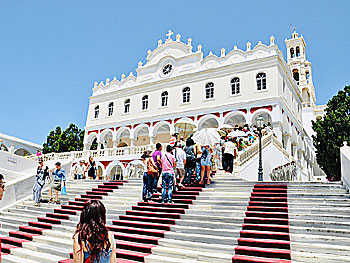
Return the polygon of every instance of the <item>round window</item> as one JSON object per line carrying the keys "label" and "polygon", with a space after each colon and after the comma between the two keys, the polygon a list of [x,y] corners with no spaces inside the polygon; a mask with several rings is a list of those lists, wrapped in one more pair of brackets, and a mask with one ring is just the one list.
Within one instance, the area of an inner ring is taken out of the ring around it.
{"label": "round window", "polygon": [[172,72],[173,68],[173,65],[171,64],[167,64],[162,68],[162,72],[164,76],[168,75]]}

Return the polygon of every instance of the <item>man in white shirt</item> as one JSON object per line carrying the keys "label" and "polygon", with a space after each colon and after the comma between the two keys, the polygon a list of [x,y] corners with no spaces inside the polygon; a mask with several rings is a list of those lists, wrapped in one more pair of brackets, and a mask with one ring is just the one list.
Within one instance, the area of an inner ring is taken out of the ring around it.
{"label": "man in white shirt", "polygon": [[184,144],[183,142],[178,142],[174,151],[174,153],[176,160],[176,166],[175,173],[177,178],[177,175],[180,179],[180,181],[179,186],[183,187],[182,182],[184,178],[185,173],[186,155],[185,151],[183,150]]}
{"label": "man in white shirt", "polygon": [[232,173],[233,171],[233,161],[235,156],[236,158],[236,154],[237,150],[236,146],[233,142],[231,138],[230,137],[226,143],[225,141],[224,148],[224,157],[226,161],[226,169],[225,171]]}
{"label": "man in white shirt", "polygon": [[81,160],[79,161],[79,165],[76,166],[74,176],[75,174],[75,179],[83,179],[84,177],[85,172],[86,168],[84,164],[84,162],[85,161]]}

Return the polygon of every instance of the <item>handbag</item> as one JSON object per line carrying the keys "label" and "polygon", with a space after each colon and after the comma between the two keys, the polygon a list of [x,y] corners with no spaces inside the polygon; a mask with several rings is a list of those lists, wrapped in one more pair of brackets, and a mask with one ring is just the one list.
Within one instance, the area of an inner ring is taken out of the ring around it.
{"label": "handbag", "polygon": [[157,168],[153,163],[151,159],[149,158],[148,162],[147,163],[147,172],[150,173],[154,174],[158,173],[158,169]]}
{"label": "handbag", "polygon": [[64,181],[62,181],[63,187],[60,188],[62,188],[61,191],[61,195],[67,195],[66,185],[65,185]]}

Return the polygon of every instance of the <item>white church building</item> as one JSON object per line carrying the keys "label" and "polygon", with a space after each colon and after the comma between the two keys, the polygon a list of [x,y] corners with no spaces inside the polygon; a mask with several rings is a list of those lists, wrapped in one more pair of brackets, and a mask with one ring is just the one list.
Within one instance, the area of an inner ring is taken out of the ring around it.
{"label": "white church building", "polygon": [[[178,33],[174,38],[170,29],[164,43],[161,39],[154,50],[148,50],[145,64],[139,61],[135,76],[131,73],[127,76],[123,74],[120,80],[116,78],[99,83],[95,82],[92,95],[89,99],[89,108],[86,122],[84,147],[87,152],[97,143],[97,148],[94,152],[100,152],[94,155],[103,162],[101,169],[104,174],[109,174],[113,165],[118,165],[118,160],[125,159],[125,155],[131,154],[132,149],[140,149],[139,153],[146,147],[153,147],[156,142],[168,143],[172,134],[176,132],[175,123],[184,119],[194,123],[198,130],[209,127],[219,128],[225,124],[255,124],[258,117],[262,116],[266,124],[270,124],[276,137],[264,138],[264,179],[268,180],[269,171],[279,165],[293,161],[297,162],[302,175],[299,179],[310,179],[321,173],[316,162],[315,151],[311,137],[312,133],[311,121],[322,117],[324,113],[324,106],[316,106],[316,98],[312,78],[311,64],[306,58],[306,45],[303,37],[294,31],[289,39],[285,40],[287,51],[287,62],[271,35],[269,44],[263,44],[260,40],[255,47],[249,41],[244,51],[234,46],[231,52],[221,48],[221,56],[216,56],[211,51],[207,57],[203,55],[202,46],[193,47],[191,37],[184,43]],[[254,180],[257,169],[257,148],[251,147],[250,151],[246,151],[236,162],[238,175]]]}

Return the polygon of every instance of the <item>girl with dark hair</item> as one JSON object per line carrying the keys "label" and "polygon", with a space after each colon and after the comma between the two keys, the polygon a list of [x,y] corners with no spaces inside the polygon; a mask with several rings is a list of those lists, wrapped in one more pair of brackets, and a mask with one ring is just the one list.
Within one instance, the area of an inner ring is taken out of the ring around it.
{"label": "girl with dark hair", "polygon": [[80,216],[80,222],[78,223],[76,231],[73,237],[74,241],[73,250],[74,263],[116,263],[116,247],[113,235],[106,226],[106,210],[102,202],[95,199],[93,199],[86,202]]}

